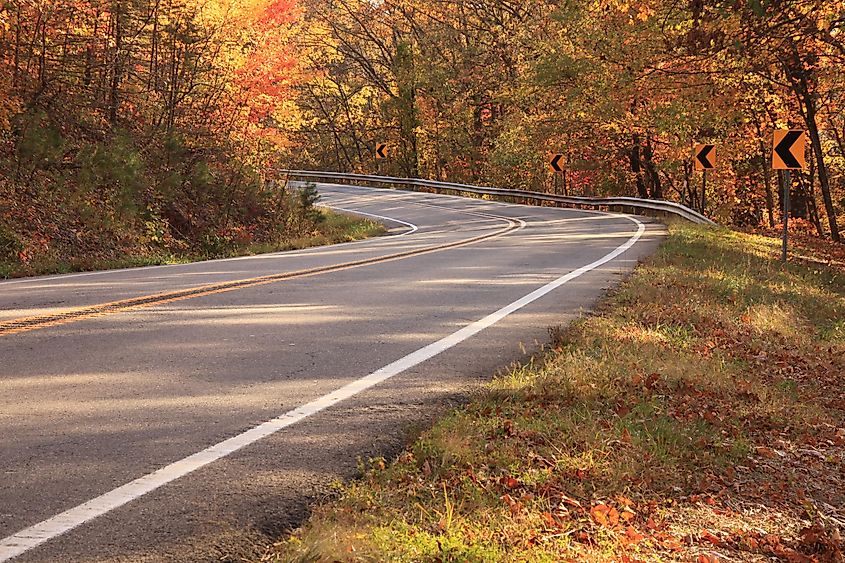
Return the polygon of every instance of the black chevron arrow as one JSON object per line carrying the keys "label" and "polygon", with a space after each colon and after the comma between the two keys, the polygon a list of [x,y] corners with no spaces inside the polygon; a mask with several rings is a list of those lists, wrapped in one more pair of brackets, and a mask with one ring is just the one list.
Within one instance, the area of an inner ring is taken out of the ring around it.
{"label": "black chevron arrow", "polygon": [[794,154],[791,151],[794,144],[803,136],[804,132],[799,130],[790,130],[775,148],[775,152],[781,159],[788,169],[798,169],[802,168],[801,164]]}
{"label": "black chevron arrow", "polygon": [[555,155],[551,161],[551,165],[552,169],[558,172],[562,172],[564,169],[561,162],[565,156],[561,154],[557,154],[559,155]]}
{"label": "black chevron arrow", "polygon": [[710,154],[714,151],[715,145],[704,145],[696,157],[704,169],[712,169],[716,167],[709,159]]}
{"label": "black chevron arrow", "polygon": [[385,150],[388,147],[384,144],[378,144],[376,150],[377,156],[382,159],[387,158],[387,156]]}

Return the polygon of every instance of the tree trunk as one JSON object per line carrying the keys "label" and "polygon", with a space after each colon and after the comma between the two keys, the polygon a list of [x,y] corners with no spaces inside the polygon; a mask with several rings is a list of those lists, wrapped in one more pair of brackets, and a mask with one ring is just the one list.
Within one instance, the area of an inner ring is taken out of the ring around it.
{"label": "tree trunk", "polygon": [[800,174],[801,181],[808,199],[808,208],[810,220],[816,228],[817,233],[819,237],[824,237],[825,233],[821,223],[815,191],[815,159],[811,159],[809,171],[808,175]]}
{"label": "tree trunk", "polygon": [[110,88],[109,119],[112,124],[116,124],[118,116],[120,101],[119,92],[122,79],[123,68],[123,8],[121,0],[116,0],[112,5],[114,24],[114,38],[115,42],[114,53],[112,64],[112,78]]}
{"label": "tree trunk", "polygon": [[817,120],[816,98],[810,84],[812,70],[806,69],[797,47],[793,43],[792,48],[792,56],[786,70],[791,82],[793,91],[798,99],[802,115],[809,133],[812,151],[815,156],[819,181],[832,239],[837,242],[842,242],[836,217],[836,212],[831,195],[829,175],[824,158],[824,153],[821,143]]}
{"label": "tree trunk", "polygon": [[832,239],[837,242],[842,242],[836,216],[836,211],[833,202],[830,187],[829,177],[827,168],[824,158],[824,152],[822,146],[816,118],[816,114],[815,101],[809,97],[806,101],[806,121],[810,136],[813,153],[815,154],[818,177],[827,216]]}
{"label": "tree trunk", "polygon": [[651,136],[647,136],[646,145],[642,153],[648,180],[649,190],[649,197],[653,199],[663,199],[663,194],[662,183],[654,163],[654,154]]}
{"label": "tree trunk", "polygon": [[407,177],[419,177],[419,165],[417,131],[419,125],[417,111],[417,96],[416,76],[413,46],[405,40],[397,39],[396,47],[395,73],[398,86],[399,122],[404,151],[403,163]]}
{"label": "tree trunk", "polygon": [[688,161],[683,163],[683,171],[684,175],[683,180],[683,189],[681,195],[681,203],[694,209],[695,205],[692,198],[691,181],[691,165]]}
{"label": "tree trunk", "polygon": [[13,61],[14,68],[13,73],[13,86],[17,87],[19,82],[20,68],[21,33],[22,19],[21,8],[20,3],[16,3],[17,11],[15,23],[15,43]]}
{"label": "tree trunk", "polygon": [[636,177],[636,184],[638,196],[643,199],[648,199],[649,194],[643,178],[641,156],[641,150],[639,134],[635,133],[632,136],[632,145],[630,151],[630,159],[631,169]]}
{"label": "tree trunk", "polygon": [[775,228],[774,205],[774,199],[771,181],[771,175],[768,160],[768,153],[766,145],[763,140],[762,127],[756,112],[754,122],[758,139],[760,139],[759,146],[760,166],[764,182],[768,222],[770,228]]}

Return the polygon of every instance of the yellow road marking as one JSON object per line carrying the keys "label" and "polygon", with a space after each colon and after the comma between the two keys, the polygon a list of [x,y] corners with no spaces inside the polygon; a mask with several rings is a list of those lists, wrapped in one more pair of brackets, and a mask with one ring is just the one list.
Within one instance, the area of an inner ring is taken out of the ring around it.
{"label": "yellow road marking", "polygon": [[78,322],[83,320],[185,300],[294,279],[307,277],[402,259],[456,248],[503,236],[524,226],[523,222],[504,217],[489,215],[494,218],[507,220],[509,224],[507,228],[491,233],[456,242],[374,258],[359,260],[335,265],[213,284],[82,307],[58,313],[26,317],[0,322],[0,337]]}

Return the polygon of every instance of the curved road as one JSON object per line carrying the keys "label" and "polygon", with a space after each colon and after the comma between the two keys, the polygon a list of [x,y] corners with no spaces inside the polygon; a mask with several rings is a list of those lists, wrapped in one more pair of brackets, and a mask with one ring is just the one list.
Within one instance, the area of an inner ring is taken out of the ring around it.
{"label": "curved road", "polygon": [[396,454],[408,432],[464,397],[497,370],[535,350],[547,337],[547,328],[575,318],[657,246],[664,228],[641,218],[322,184],[323,204],[379,218],[391,228],[392,236],[324,248],[202,263],[0,282],[0,561],[177,561],[218,560],[251,552],[305,518],[309,504],[324,496],[334,481],[355,475],[357,458]]}

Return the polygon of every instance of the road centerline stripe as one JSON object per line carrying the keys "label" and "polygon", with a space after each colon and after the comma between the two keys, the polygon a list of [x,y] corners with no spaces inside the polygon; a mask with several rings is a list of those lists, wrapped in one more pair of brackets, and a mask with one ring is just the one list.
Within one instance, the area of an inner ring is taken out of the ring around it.
{"label": "road centerline stripe", "polygon": [[645,232],[645,225],[634,217],[623,216],[637,225],[637,231],[624,243],[601,258],[566,274],[515,301],[439,340],[405,356],[366,376],[237,435],[128,483],[93,499],[0,540],[0,563],[5,562],[69,531],[254,443],[390,379],[452,348],[571,281],[617,258],[636,244]]}
{"label": "road centerline stripe", "polygon": [[466,211],[461,213],[483,216],[508,222],[508,226],[495,232],[476,236],[468,239],[365,259],[309,269],[205,285],[195,287],[80,307],[51,314],[39,315],[0,321],[0,337],[13,335],[25,332],[68,324],[106,315],[115,314],[174,302],[280,282],[393,261],[462,247],[497,238],[522,229],[528,224],[524,220],[475,212]]}

